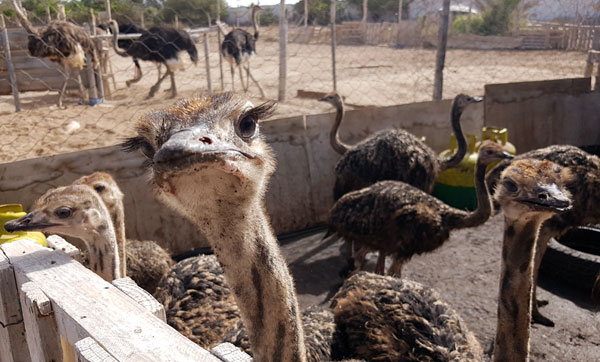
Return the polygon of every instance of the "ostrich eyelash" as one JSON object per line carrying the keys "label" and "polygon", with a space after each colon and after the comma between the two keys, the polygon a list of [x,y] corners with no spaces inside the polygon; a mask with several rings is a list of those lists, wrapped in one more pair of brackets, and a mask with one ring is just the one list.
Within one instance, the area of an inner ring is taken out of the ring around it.
{"label": "ostrich eyelash", "polygon": [[239,118],[240,120],[244,118],[249,117],[257,121],[265,119],[273,115],[275,110],[276,102],[274,101],[268,101],[261,104],[242,113]]}
{"label": "ostrich eyelash", "polygon": [[145,139],[141,136],[134,136],[136,137],[131,137],[124,140],[120,145],[120,147],[123,151],[128,152],[133,152],[141,148],[143,143],[145,142]]}

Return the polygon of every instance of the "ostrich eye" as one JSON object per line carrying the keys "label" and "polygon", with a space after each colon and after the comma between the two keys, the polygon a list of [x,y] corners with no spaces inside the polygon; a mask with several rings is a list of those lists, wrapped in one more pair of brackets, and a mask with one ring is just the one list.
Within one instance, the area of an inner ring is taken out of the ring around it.
{"label": "ostrich eye", "polygon": [[238,123],[236,128],[236,132],[238,136],[245,140],[248,140],[252,138],[256,135],[257,128],[257,122],[252,118],[247,116],[241,119]]}
{"label": "ostrich eye", "polygon": [[149,158],[153,158],[155,153],[154,149],[151,144],[146,141],[143,141],[142,145],[141,143],[141,150],[144,155]]}
{"label": "ostrich eye", "polygon": [[70,208],[66,207],[62,207],[55,210],[55,215],[60,219],[64,219],[68,218],[72,215],[72,211]]}
{"label": "ostrich eye", "polygon": [[94,185],[94,190],[99,193],[101,193],[105,190],[105,186],[101,185],[96,185],[95,187]]}
{"label": "ostrich eye", "polygon": [[511,192],[512,193],[516,192],[518,189],[517,184],[516,186],[515,182],[510,179],[505,179],[503,182],[503,184],[507,191]]}

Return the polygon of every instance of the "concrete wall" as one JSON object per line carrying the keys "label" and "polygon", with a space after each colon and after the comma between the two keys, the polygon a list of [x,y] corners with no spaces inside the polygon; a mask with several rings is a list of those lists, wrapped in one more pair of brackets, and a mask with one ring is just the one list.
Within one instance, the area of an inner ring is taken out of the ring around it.
{"label": "concrete wall", "polygon": [[570,144],[579,146],[600,144],[600,92],[592,92],[590,78],[569,79],[516,83],[485,85],[485,124],[507,128],[509,132],[509,139],[516,147],[519,153],[554,144]]}
{"label": "concrete wall", "polygon": [[[67,184],[79,177],[101,169],[114,175],[126,196],[125,202],[127,235],[132,238],[156,240],[175,254],[207,245],[205,238],[188,222],[155,200],[145,171],[141,166],[143,158],[139,153],[128,154],[121,152],[117,146],[112,146],[0,165],[0,203],[22,203],[28,209],[33,201],[50,188]],[[333,122],[334,114],[319,114],[267,121],[260,126],[276,153],[278,164],[267,195],[267,207],[277,234],[301,229],[324,222],[331,203],[334,178],[333,169],[339,157],[329,146],[329,130]],[[428,144],[438,151],[447,148],[450,132],[449,119],[450,101],[420,103],[382,108],[368,108],[347,112],[345,121],[342,125],[341,138],[349,143],[354,143],[379,130],[394,127],[402,127],[419,136],[426,136]],[[468,132],[478,132],[483,123],[483,104],[478,104],[469,108],[463,116],[463,128]]]}

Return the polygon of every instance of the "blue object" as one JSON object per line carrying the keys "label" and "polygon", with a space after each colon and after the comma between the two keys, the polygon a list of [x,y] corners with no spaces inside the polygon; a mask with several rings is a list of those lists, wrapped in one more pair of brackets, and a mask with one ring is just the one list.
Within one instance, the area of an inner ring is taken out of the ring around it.
{"label": "blue object", "polygon": [[103,103],[103,98],[91,98],[89,104],[91,106],[92,106]]}

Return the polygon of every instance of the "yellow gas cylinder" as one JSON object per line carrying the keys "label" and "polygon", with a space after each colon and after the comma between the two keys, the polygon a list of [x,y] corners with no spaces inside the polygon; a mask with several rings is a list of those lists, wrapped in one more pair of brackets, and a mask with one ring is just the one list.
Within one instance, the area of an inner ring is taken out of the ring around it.
{"label": "yellow gas cylinder", "polygon": [[9,233],[4,228],[4,224],[9,221],[26,215],[22,208],[22,205],[18,204],[6,204],[4,205],[0,205],[0,245],[9,242],[11,242],[23,239],[31,239],[44,246],[46,246],[46,238],[42,232],[19,232]]}
{"label": "yellow gas cylinder", "polygon": [[[445,170],[437,178],[433,192],[433,196],[456,208],[474,210],[477,205],[474,178],[474,172],[477,159],[476,147],[477,140],[475,135],[465,134],[467,142],[467,151],[464,158],[457,167]],[[440,155],[444,157],[449,157],[456,152],[457,146],[456,137],[451,135],[450,149],[443,151]]]}
{"label": "yellow gas cylinder", "polygon": [[[481,140],[476,144],[475,149],[478,153],[480,144],[485,140],[490,140],[495,141],[499,143],[503,146],[504,151],[516,156],[516,148],[513,144],[508,141],[508,132],[506,128],[490,127],[482,127]],[[491,164],[487,167],[487,171],[489,171],[496,166],[499,161],[498,161]]]}

